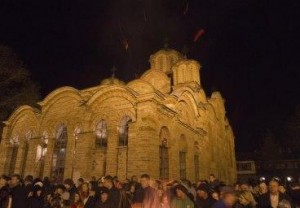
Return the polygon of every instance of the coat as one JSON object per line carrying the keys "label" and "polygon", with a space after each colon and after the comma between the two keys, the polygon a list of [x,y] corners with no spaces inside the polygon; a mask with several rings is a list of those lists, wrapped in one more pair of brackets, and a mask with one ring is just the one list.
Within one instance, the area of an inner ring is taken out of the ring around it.
{"label": "coat", "polygon": [[11,188],[12,200],[12,208],[28,208],[28,199],[26,191],[24,187],[20,185],[14,186],[16,187]]}
{"label": "coat", "polygon": [[0,208],[5,208],[7,207],[9,198],[10,192],[9,188],[6,186],[5,186],[1,188],[0,191]]}

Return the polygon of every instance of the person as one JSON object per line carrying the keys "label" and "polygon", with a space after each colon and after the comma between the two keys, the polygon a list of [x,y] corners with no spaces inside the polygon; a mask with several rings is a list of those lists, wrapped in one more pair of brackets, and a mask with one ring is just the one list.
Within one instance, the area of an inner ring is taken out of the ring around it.
{"label": "person", "polygon": [[8,185],[9,177],[5,175],[2,175],[0,178],[0,208],[7,208],[10,200],[10,191],[8,187]]}
{"label": "person", "polygon": [[141,206],[144,208],[158,207],[160,206],[160,202],[158,194],[156,190],[150,186],[150,176],[147,174],[142,174],[140,180],[141,186],[136,192],[133,201],[136,207]]}
{"label": "person", "polygon": [[65,199],[71,201],[69,202],[73,202],[74,200],[74,196],[77,191],[76,187],[72,179],[68,178],[64,180],[64,185],[66,189],[65,194],[66,195],[62,197],[65,198]]}
{"label": "person", "polygon": [[84,205],[79,193],[77,192],[75,192],[74,195],[74,201],[70,207],[71,208],[84,208]]}
{"label": "person", "polygon": [[169,198],[167,194],[163,194],[161,198],[161,204],[160,208],[171,208],[171,204]]}
{"label": "person", "polygon": [[[92,181],[88,183],[88,193],[89,193],[87,198],[84,201],[84,208],[94,208],[96,204],[96,183],[95,185],[94,181]],[[86,185],[86,184],[85,182],[83,186],[82,184],[82,187]]]}
{"label": "person", "polygon": [[31,175],[27,175],[24,179],[24,184],[27,196],[27,197],[31,197],[33,194],[33,176]]}
{"label": "person", "polygon": [[260,196],[267,193],[268,191],[268,187],[265,182],[260,182],[259,185],[259,194]]}
{"label": "person", "polygon": [[84,183],[84,179],[83,178],[79,178],[77,181],[77,189],[80,190],[83,183]]}
{"label": "person", "polygon": [[241,208],[255,208],[256,206],[256,202],[251,192],[249,191],[241,191],[240,193],[239,191],[238,198],[238,207]]}
{"label": "person", "polygon": [[114,186],[113,181],[113,177],[109,175],[104,177],[104,183],[103,181],[104,187],[105,187],[109,190],[109,194],[108,201],[109,206],[115,208],[119,208],[119,204],[121,200],[121,195],[119,190]]}
{"label": "person", "polygon": [[210,174],[209,179],[209,186],[211,190],[215,190],[219,185],[220,187],[220,182],[219,181],[215,176],[214,174]]}
{"label": "person", "polygon": [[96,208],[113,208],[109,205],[108,201],[109,195],[109,189],[105,188],[103,188],[102,190],[101,188],[100,196],[100,200],[97,201],[95,207]]}
{"label": "person", "polygon": [[12,208],[28,208],[28,199],[26,191],[24,187],[21,183],[21,179],[20,175],[16,174],[15,174],[13,175],[12,175],[10,183],[12,198]]}
{"label": "person", "polygon": [[180,184],[174,188],[176,193],[176,197],[172,200],[171,207],[172,208],[194,208],[194,202],[187,196],[189,195],[188,191],[186,187]]}
{"label": "person", "polygon": [[32,189],[33,192],[31,197],[29,199],[29,207],[32,208],[39,208],[43,207],[45,203],[44,200],[43,190],[41,186],[39,185],[35,185]]}
{"label": "person", "polygon": [[196,199],[196,203],[195,203],[197,208],[212,208],[213,206],[217,201],[218,200],[216,200],[210,196],[209,191],[209,187],[205,184],[200,184],[198,188],[196,190],[197,195]]}
{"label": "person", "polygon": [[223,186],[220,191],[221,199],[213,205],[213,208],[232,208],[235,203],[236,203],[237,199],[235,194],[233,188],[232,188],[228,186]]}
{"label": "person", "polygon": [[288,196],[279,192],[279,183],[276,179],[272,179],[269,183],[269,191],[266,193],[261,195],[258,200],[258,208],[271,208],[269,207],[277,208],[279,203],[284,199],[290,202],[291,204],[291,201]]}

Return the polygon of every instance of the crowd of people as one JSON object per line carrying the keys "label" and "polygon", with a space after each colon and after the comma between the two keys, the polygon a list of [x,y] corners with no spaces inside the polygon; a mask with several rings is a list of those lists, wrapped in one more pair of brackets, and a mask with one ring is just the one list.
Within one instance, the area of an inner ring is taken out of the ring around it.
{"label": "crowd of people", "polygon": [[148,174],[144,174],[139,178],[134,176],[129,180],[121,182],[117,177],[107,176],[96,179],[94,176],[89,182],[80,177],[75,183],[72,179],[66,179],[60,184],[55,177],[41,179],[32,177],[30,174],[23,179],[19,175],[15,174],[10,177],[3,175],[0,178],[0,208],[257,208],[295,208],[300,206],[300,186],[296,183],[289,184],[285,186],[277,179],[272,179],[268,182],[262,181],[256,184],[241,183],[237,183],[232,186],[228,186],[221,182],[212,174],[209,176],[209,180],[201,180],[194,184],[187,180],[174,181],[156,180],[152,180]]}

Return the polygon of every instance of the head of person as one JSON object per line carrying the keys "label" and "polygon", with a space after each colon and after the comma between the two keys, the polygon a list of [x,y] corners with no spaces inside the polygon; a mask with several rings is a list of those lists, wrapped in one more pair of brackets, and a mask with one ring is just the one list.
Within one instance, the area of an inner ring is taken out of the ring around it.
{"label": "head of person", "polygon": [[210,182],[216,181],[214,180],[216,179],[214,174],[210,174],[209,179]]}
{"label": "head of person", "polygon": [[221,197],[225,204],[229,207],[231,207],[236,203],[237,199],[236,195],[233,189],[233,188],[226,186],[224,187],[222,187],[221,192]]}
{"label": "head of person", "polygon": [[100,194],[100,199],[102,203],[104,203],[108,200],[109,194],[109,190],[107,189],[102,189],[101,193]]}
{"label": "head of person", "polygon": [[150,186],[150,176],[148,174],[145,174],[141,175],[140,181],[142,188],[146,188]]}
{"label": "head of person", "polygon": [[77,203],[81,201],[81,198],[79,193],[77,191],[74,195],[74,203]]}
{"label": "head of person", "polygon": [[89,192],[89,183],[84,182],[81,187],[81,191],[84,192]]}
{"label": "head of person", "polygon": [[241,191],[249,191],[250,189],[249,184],[244,182],[245,183],[241,183],[240,186]]}
{"label": "head of person", "polygon": [[77,181],[77,185],[80,186],[84,183],[84,182],[83,178],[79,178]]}
{"label": "head of person", "polygon": [[2,187],[8,185],[9,177],[5,175],[1,175],[0,178],[0,187]]}
{"label": "head of person", "polygon": [[259,185],[259,192],[260,194],[264,194],[268,192],[268,188],[265,182],[261,182]]}
{"label": "head of person", "polygon": [[180,184],[181,185],[178,185],[175,187],[176,195],[178,198],[183,199],[187,198],[188,191],[184,186]]}
{"label": "head of person", "polygon": [[55,190],[55,194],[60,195],[58,196],[62,196],[65,191],[65,189],[66,189],[64,185],[60,184],[58,185],[57,186]]}
{"label": "head of person", "polygon": [[42,196],[43,188],[39,185],[35,185],[33,189],[34,191],[33,192],[33,196],[37,197],[41,197]]}
{"label": "head of person", "polygon": [[255,206],[255,200],[251,192],[249,191],[241,191],[238,196],[239,203],[245,206],[252,205],[250,206]]}
{"label": "head of person", "polygon": [[279,193],[279,182],[277,180],[273,179],[269,182],[269,190],[270,194],[275,195]]}
{"label": "head of person", "polygon": [[34,179],[32,175],[27,175],[24,179],[24,183],[25,185],[32,184],[33,183],[33,179]]}
{"label": "head of person", "polygon": [[137,176],[133,175],[131,178],[131,181],[134,182],[138,182],[138,180]]}
{"label": "head of person", "polygon": [[163,194],[161,198],[161,203],[165,205],[169,205],[170,203],[170,201],[167,195],[168,194]]}
{"label": "head of person", "polygon": [[209,187],[205,184],[200,184],[196,190],[197,195],[200,199],[204,199],[208,198],[209,194]]}
{"label": "head of person", "polygon": [[280,184],[279,187],[279,192],[283,194],[287,193],[286,192],[286,187],[285,189],[284,185]]}
{"label": "head of person", "polygon": [[216,200],[218,200],[216,201],[220,200],[220,197],[218,192],[216,191],[214,191],[211,193],[211,197]]}
{"label": "head of person", "polygon": [[74,185],[74,183],[72,179],[68,178],[64,180],[64,185],[67,190],[70,190]]}
{"label": "head of person", "polygon": [[17,186],[21,184],[21,176],[17,174],[15,174],[11,176],[10,185],[13,187]]}
{"label": "head of person", "polygon": [[113,184],[113,177],[109,175],[107,176],[105,176],[103,182],[104,187],[109,188],[107,189],[111,189],[114,185]]}

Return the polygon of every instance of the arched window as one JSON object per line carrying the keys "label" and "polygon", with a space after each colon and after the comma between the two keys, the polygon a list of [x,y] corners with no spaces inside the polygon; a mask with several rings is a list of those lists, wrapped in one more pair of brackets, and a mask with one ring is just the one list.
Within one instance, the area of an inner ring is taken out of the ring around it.
{"label": "arched window", "polygon": [[60,124],[62,125],[59,125],[56,131],[56,140],[54,145],[53,160],[52,174],[57,177],[58,181],[61,182],[63,181],[64,174],[65,168],[66,152],[67,142],[68,137],[67,134],[67,128],[64,124]]}
{"label": "arched window", "polygon": [[169,177],[169,158],[168,145],[169,137],[170,137],[168,129],[166,127],[162,127],[160,131],[159,137],[160,141],[159,152],[159,161],[160,179],[168,179]]}
{"label": "arched window", "polygon": [[16,135],[14,137],[10,139],[10,142],[12,147],[10,163],[9,170],[9,175],[12,175],[14,172],[16,162],[17,158],[17,156],[19,145],[19,137],[20,136]]}
{"label": "arched window", "polygon": [[32,131],[28,131],[25,136],[24,145],[23,159],[21,172],[21,176],[24,176],[24,174],[26,166],[27,159],[29,147],[29,142],[32,137]]}
{"label": "arched window", "polygon": [[186,158],[187,148],[187,144],[186,140],[185,135],[182,134],[180,137],[179,145],[180,149],[179,154],[179,161],[180,177],[182,179],[186,179]]}
{"label": "arched window", "polygon": [[129,116],[125,116],[121,119],[120,124],[118,128],[119,138],[119,146],[127,146],[128,144],[128,136],[129,124],[132,120]]}
{"label": "arched window", "polygon": [[95,132],[96,136],[95,144],[96,148],[106,148],[107,146],[107,135],[108,137],[107,130],[107,122],[106,124],[105,120],[102,120],[97,124]]}
{"label": "arched window", "polygon": [[200,166],[199,153],[200,149],[199,151],[199,146],[198,142],[195,142],[194,147],[194,163],[195,177],[195,181],[198,181],[200,178]]}

